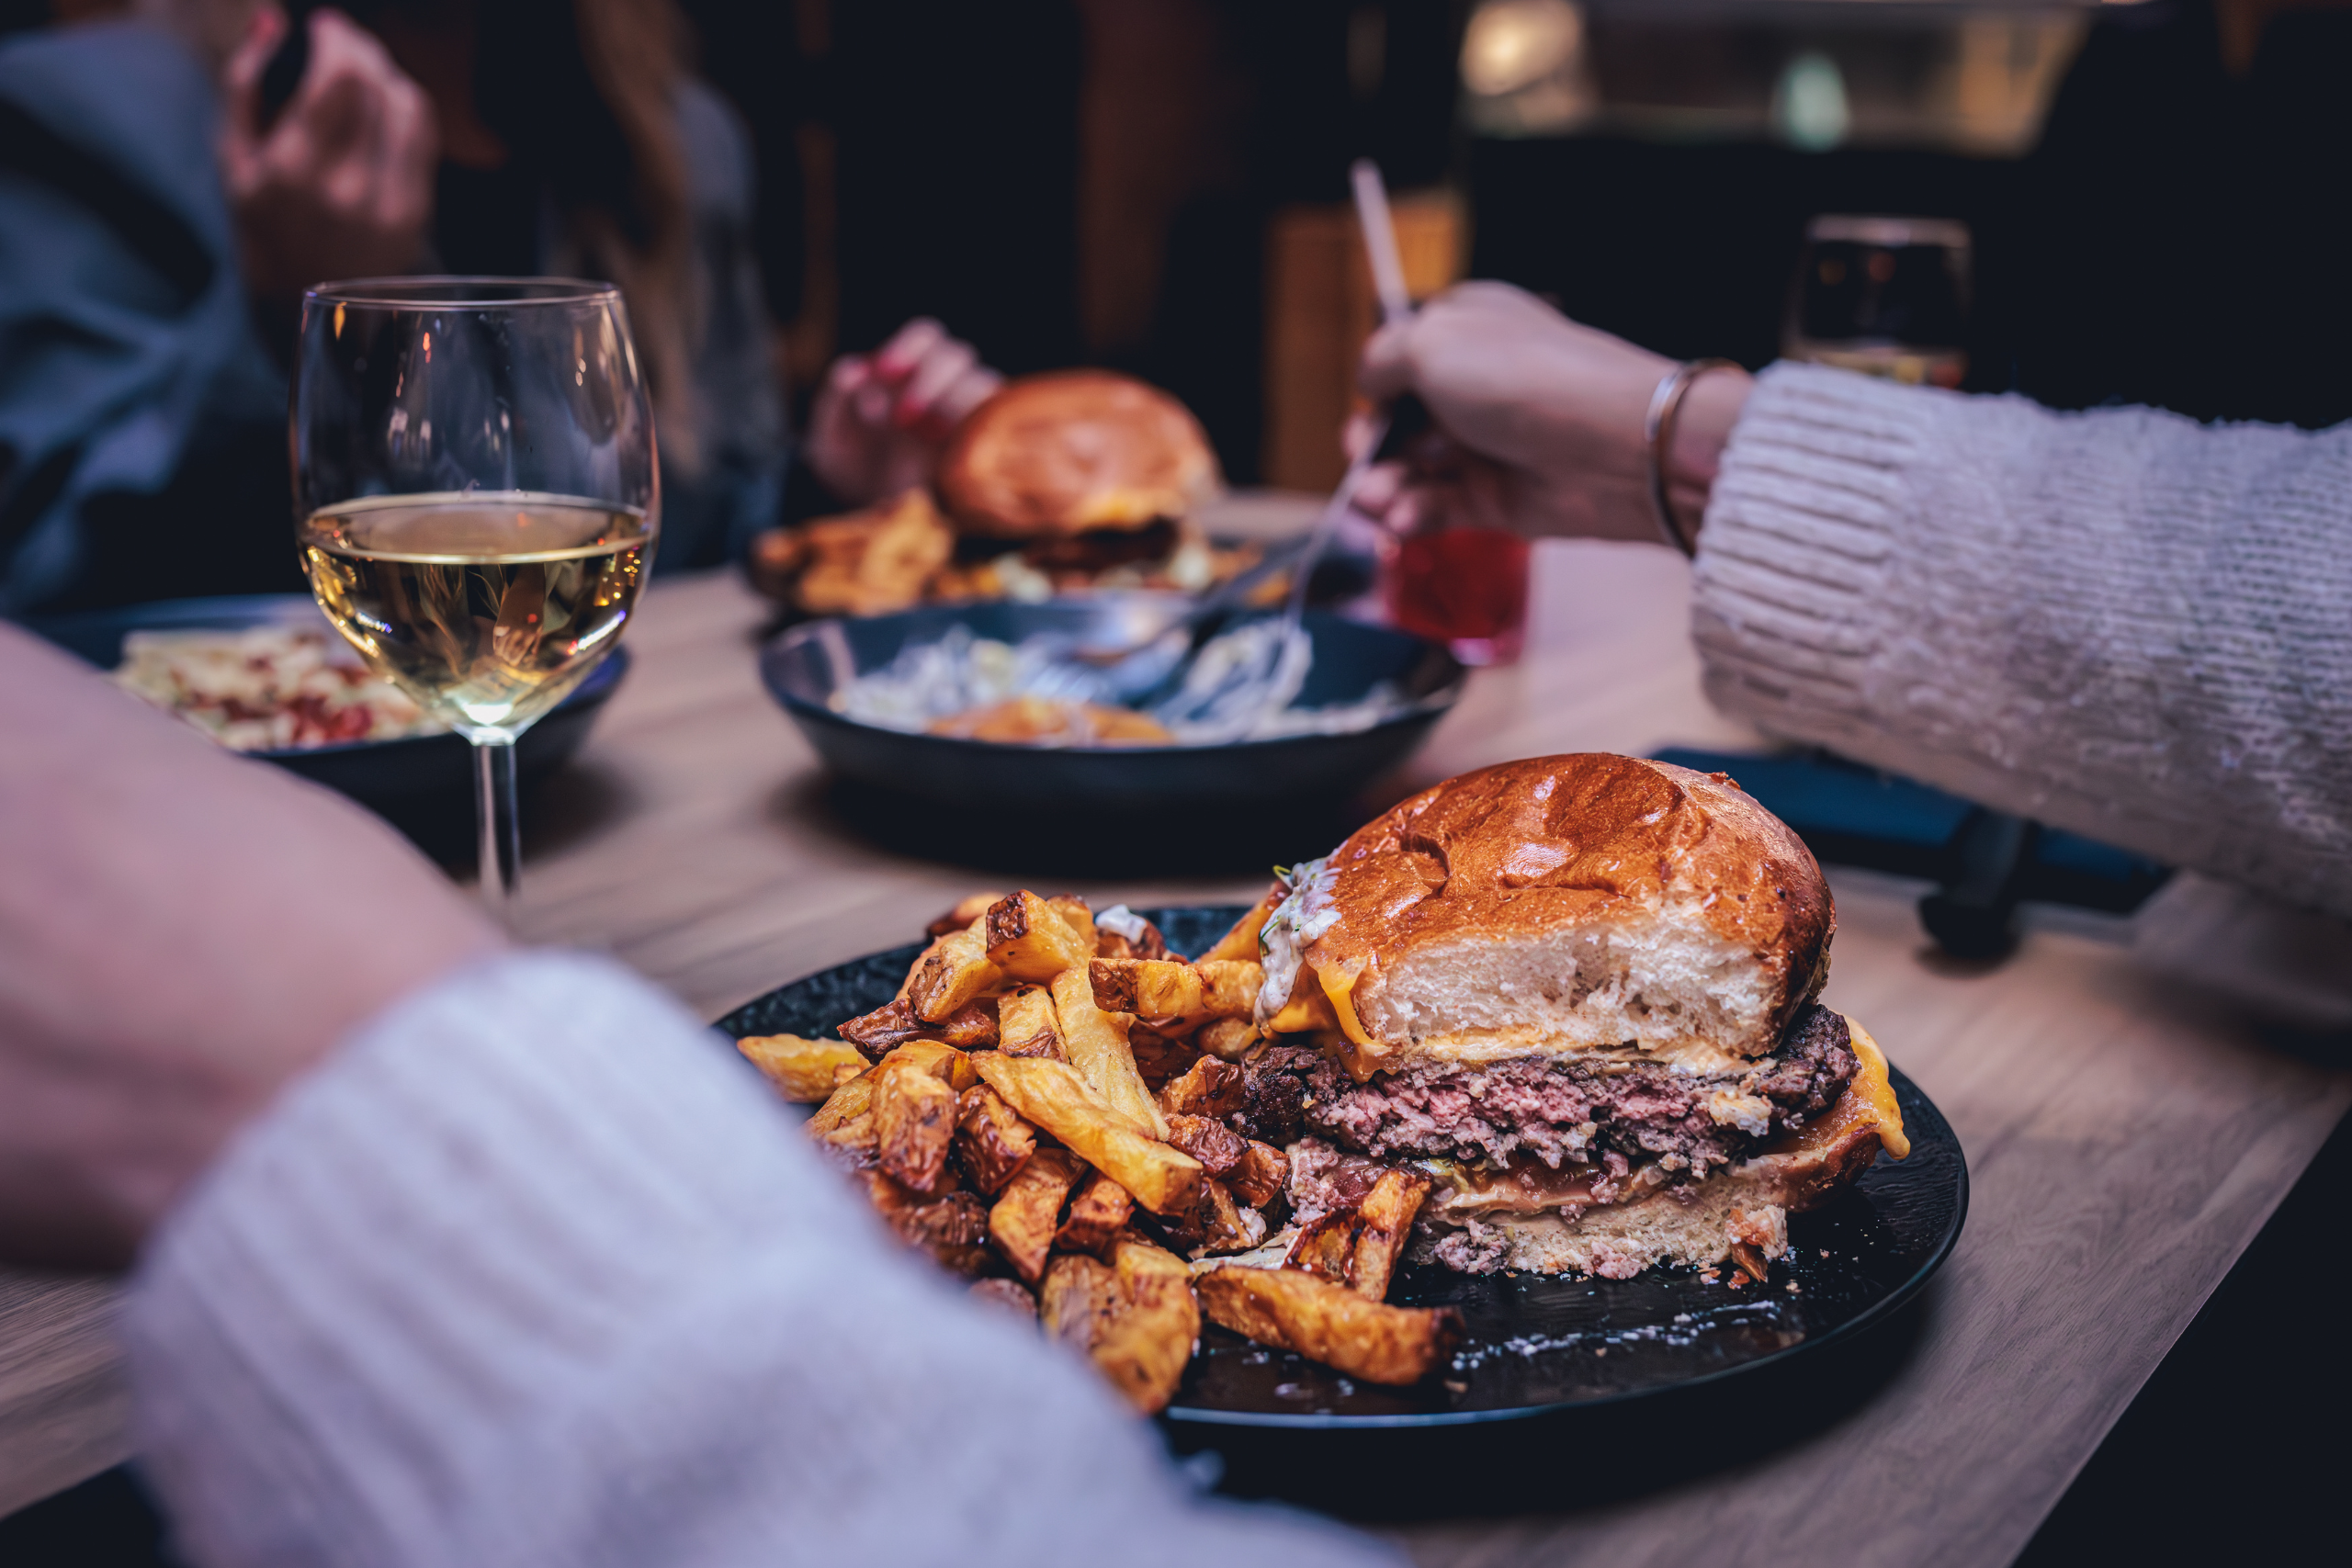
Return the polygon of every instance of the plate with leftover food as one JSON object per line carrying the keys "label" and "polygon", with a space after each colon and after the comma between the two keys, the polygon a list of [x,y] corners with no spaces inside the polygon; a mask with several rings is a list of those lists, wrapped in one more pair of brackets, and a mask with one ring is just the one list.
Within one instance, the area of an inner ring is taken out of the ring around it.
{"label": "plate with leftover food", "polygon": [[[1261,541],[1213,538],[1203,524],[1225,492],[1216,458],[1199,423],[1177,399],[1133,378],[1101,370],[1069,370],[1017,378],[959,424],[932,481],[865,508],[763,533],[753,540],[746,565],[753,584],[793,616],[887,615],[927,604],[1002,602],[1036,603],[1071,594],[1130,590],[1203,592],[1255,566],[1264,555]],[[1257,604],[1277,604],[1287,592],[1287,574],[1277,573],[1259,586]]]}
{"label": "plate with leftover food", "polygon": [[[339,791],[405,826],[426,816],[470,814],[473,761],[466,740],[432,724],[398,689],[368,670],[307,595],[254,595],[154,603],[33,621],[31,629],[106,671],[128,691],[177,716],[234,750],[264,759]],[[628,666],[627,649],[616,649],[558,708],[524,735],[516,748],[519,780],[526,787],[574,753]]]}
{"label": "plate with leftover food", "polygon": [[[1407,634],[1311,610],[1277,662],[1277,701],[1226,714],[1180,690],[1156,710],[1089,700],[1066,682],[1072,652],[1134,646],[1173,619],[1184,602],[1165,594],[1106,593],[1039,604],[1001,603],[922,608],[890,615],[808,622],[777,635],[762,653],[763,681],[836,773],[861,783],[965,808],[1193,810],[1351,793],[1411,753],[1460,694],[1464,670],[1443,649]],[[1246,620],[1206,644],[1185,681],[1213,684],[1220,668],[1256,653],[1249,640],[1280,634],[1277,617]]]}
{"label": "plate with leftover food", "polygon": [[1836,912],[1803,843],[1724,776],[1599,755],[1530,759],[1445,782],[1365,826],[1329,856],[1285,869],[1255,906],[1132,909],[1025,889],[978,892],[933,921],[924,940],[815,974],[744,1005],[718,1025],[786,1098],[815,1106],[807,1133],[907,1243],[1089,1359],[1137,1409],[1197,1427],[1414,1428],[1493,1422],[1686,1389],[1849,1338],[1915,1295],[1952,1250],[1967,1209],[1967,1166],[1949,1122],[1859,1023],[1818,1003]]}

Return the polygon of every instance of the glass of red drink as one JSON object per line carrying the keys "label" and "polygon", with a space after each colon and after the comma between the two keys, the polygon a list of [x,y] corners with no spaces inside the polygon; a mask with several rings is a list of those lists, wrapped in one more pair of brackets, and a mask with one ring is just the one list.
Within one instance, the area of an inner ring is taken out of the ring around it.
{"label": "glass of red drink", "polygon": [[1503,529],[1445,526],[1396,539],[1385,560],[1385,596],[1390,619],[1398,628],[1446,644],[1464,665],[1481,666],[1515,660],[1523,645],[1529,586],[1530,545],[1525,538]]}

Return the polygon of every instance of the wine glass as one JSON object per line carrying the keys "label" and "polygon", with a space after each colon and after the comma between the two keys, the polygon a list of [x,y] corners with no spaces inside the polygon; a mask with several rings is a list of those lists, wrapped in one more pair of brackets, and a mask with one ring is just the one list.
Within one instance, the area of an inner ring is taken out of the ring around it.
{"label": "wine glass", "polygon": [[658,536],[659,486],[652,418],[619,290],[605,284],[551,278],[412,277],[328,283],[305,293],[289,419],[299,541],[314,595],[330,620],[367,661],[474,746],[481,891],[502,919],[510,917],[519,859],[514,743],[612,651],[635,607]]}

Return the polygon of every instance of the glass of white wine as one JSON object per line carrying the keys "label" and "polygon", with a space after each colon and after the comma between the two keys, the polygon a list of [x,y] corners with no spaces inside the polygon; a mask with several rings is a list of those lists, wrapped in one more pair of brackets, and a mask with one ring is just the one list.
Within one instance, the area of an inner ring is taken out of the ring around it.
{"label": "glass of white wine", "polygon": [[362,657],[475,747],[481,887],[502,919],[508,916],[520,861],[514,745],[616,647],[650,570],[659,524],[658,465],[650,408],[617,288],[568,279],[411,277],[327,283],[305,294],[289,420],[299,542],[317,602]]}

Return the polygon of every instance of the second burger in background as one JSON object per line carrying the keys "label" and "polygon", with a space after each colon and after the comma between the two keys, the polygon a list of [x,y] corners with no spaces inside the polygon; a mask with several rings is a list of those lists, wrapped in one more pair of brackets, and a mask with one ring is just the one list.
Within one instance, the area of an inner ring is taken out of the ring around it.
{"label": "second burger in background", "polygon": [[1180,401],[1137,379],[1106,371],[1071,369],[1013,379],[966,419],[941,459],[935,492],[913,490],[868,510],[763,535],[754,544],[750,569],[762,591],[808,615],[880,615],[930,603],[1002,599],[1038,602],[1060,593],[1121,587],[1198,592],[1253,564],[1257,551],[1212,547],[1192,519],[1222,489],[1218,464],[1200,425]]}

